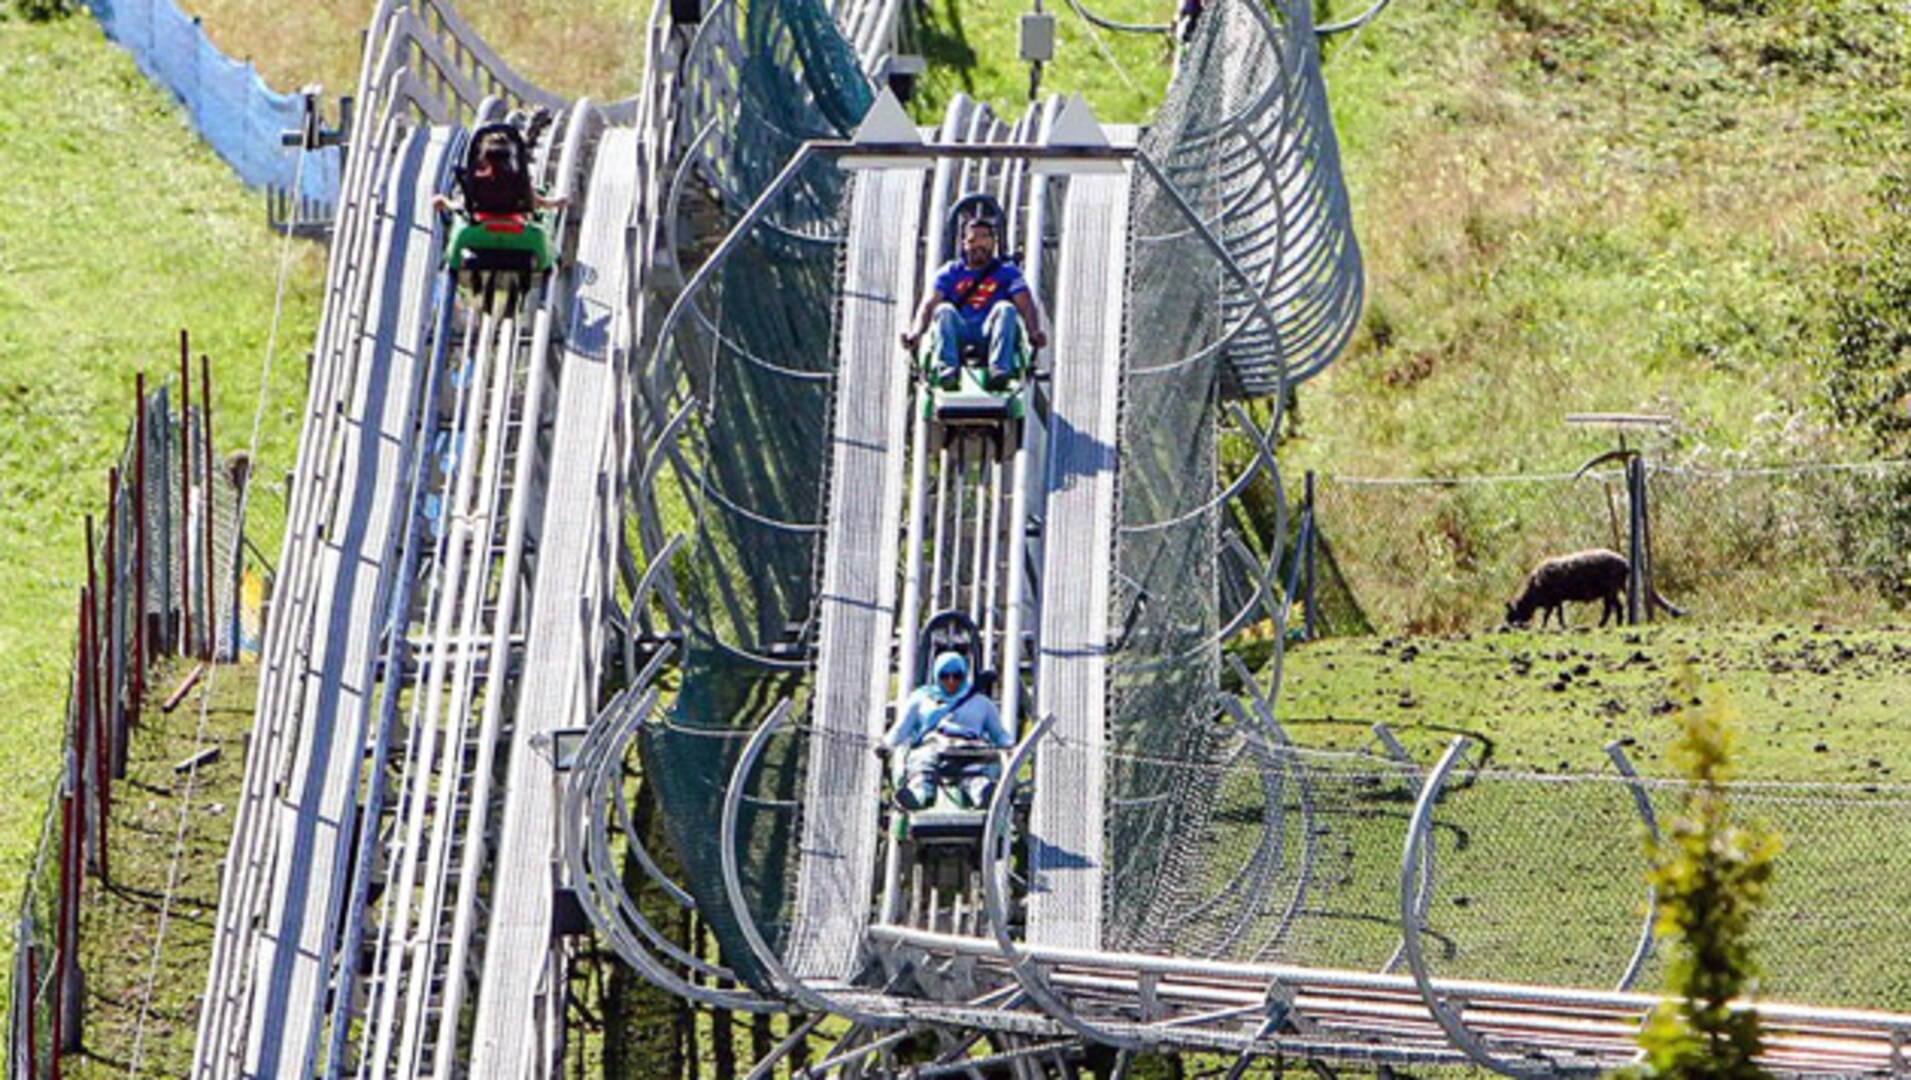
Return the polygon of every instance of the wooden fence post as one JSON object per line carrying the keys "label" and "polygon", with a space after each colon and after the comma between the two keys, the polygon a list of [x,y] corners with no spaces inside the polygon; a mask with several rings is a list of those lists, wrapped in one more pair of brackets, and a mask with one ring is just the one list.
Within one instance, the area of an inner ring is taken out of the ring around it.
{"label": "wooden fence post", "polygon": [[201,492],[204,550],[201,565],[202,596],[204,603],[202,624],[204,640],[203,660],[212,661],[217,656],[219,627],[215,589],[214,496],[217,486],[214,481],[214,462],[211,385],[209,359],[204,353],[200,355],[201,390],[200,425],[203,465]]}
{"label": "wooden fence post", "polygon": [[192,610],[194,592],[191,573],[193,540],[191,528],[192,473],[190,352],[188,332],[182,328],[180,334],[178,427],[180,435],[180,474],[179,568],[180,638],[175,651],[182,655],[195,655]]}

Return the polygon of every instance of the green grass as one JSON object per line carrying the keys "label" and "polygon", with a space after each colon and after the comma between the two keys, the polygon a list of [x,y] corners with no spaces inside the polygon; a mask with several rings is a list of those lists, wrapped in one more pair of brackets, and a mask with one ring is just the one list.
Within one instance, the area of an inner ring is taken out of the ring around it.
{"label": "green grass", "polygon": [[1703,627],[1678,622],[1639,628],[1588,629],[1589,607],[1574,606],[1580,629],[1406,638],[1325,640],[1289,648],[1278,711],[1298,743],[1347,750],[1372,743],[1371,724],[1386,722],[1425,760],[1462,733],[1481,744],[1491,767],[1543,773],[1598,772],[1608,768],[1602,746],[1622,739],[1635,765],[1647,775],[1669,773],[1662,754],[1675,733],[1673,680],[1686,665],[1737,708],[1740,729],[1739,776],[1749,778],[1868,783],[1911,783],[1911,735],[1900,721],[1909,691],[1903,667],[1911,655],[1911,634],[1896,630],[1835,632],[1772,626]]}
{"label": "green grass", "polygon": [[[635,95],[640,90],[645,29],[652,0],[489,0],[459,5],[459,12],[507,62],[537,83],[564,95],[587,95],[601,102]],[[202,21],[213,41],[229,55],[253,61],[269,85],[284,92],[318,81],[330,95],[355,93],[360,67],[361,36],[376,5],[370,0],[319,0],[291,5],[273,0],[180,0],[182,8]]]}
{"label": "green grass", "polygon": [[[946,103],[958,92],[991,104],[999,117],[1012,121],[1022,116],[1029,99],[1029,68],[1018,59],[1018,16],[1029,8],[1025,5],[982,6],[967,0],[929,0],[926,19],[911,21],[904,36],[929,64],[911,108],[920,123],[940,122]],[[1045,67],[1040,86],[1041,95],[1082,93],[1105,123],[1140,123],[1149,117],[1167,85],[1171,52],[1163,35],[1120,33],[1094,28],[1064,1],[1045,5],[1057,22],[1056,58]],[[1094,0],[1086,7],[1107,19],[1138,24],[1169,22],[1177,5],[1170,0]]]}
{"label": "green grass", "polygon": [[[117,462],[133,412],[135,374],[143,369],[154,385],[176,370],[177,331],[190,327],[195,351],[211,356],[215,394],[214,436],[223,448],[243,446],[249,436],[272,307],[280,246],[265,224],[263,207],[191,133],[182,116],[86,18],[39,26],[0,20],[0,85],[7,87],[8,107],[0,112],[0,245],[0,521],[0,697],[8,706],[0,727],[15,779],[0,802],[0,880],[20,882],[37,837],[59,751],[79,587],[84,578],[83,515],[105,507],[107,468]],[[303,355],[315,333],[322,251],[300,242],[295,257],[258,474],[268,482],[290,464],[303,385]],[[0,963],[11,954],[11,937],[0,945]]]}
{"label": "green grass", "polygon": [[[1835,632],[1773,627],[1674,626],[1317,642],[1290,651],[1279,712],[1291,736],[1302,745],[1345,750],[1377,747],[1371,725],[1387,723],[1424,766],[1458,735],[1472,740],[1473,754],[1438,813],[1441,877],[1431,926],[1453,944],[1435,968],[1453,976],[1520,979],[1578,972],[1585,985],[1607,985],[1637,932],[1643,868],[1637,819],[1623,789],[1613,782],[1568,781],[1567,776],[1615,776],[1602,747],[1617,741],[1642,774],[1667,780],[1677,774],[1665,754],[1678,728],[1678,707],[1716,699],[1735,717],[1735,779],[1846,785],[1802,794],[1746,788],[1736,798],[1739,814],[1770,824],[1784,840],[1769,914],[1754,924],[1769,997],[1853,1006],[1902,1008],[1911,1002],[1911,985],[1897,969],[1853,966],[1850,955],[1886,949],[1911,926],[1886,898],[1911,887],[1891,846],[1910,815],[1911,740],[1902,724],[1911,636],[1900,630]],[[1381,869],[1348,876],[1353,892],[1335,898],[1359,910],[1389,910],[1406,806],[1361,805],[1337,800],[1356,853],[1377,845]],[[1677,786],[1658,787],[1653,801],[1663,821],[1676,802]],[[1688,669],[1704,682],[1694,698],[1675,689]],[[1533,911],[1545,911],[1554,933],[1534,934]],[[1640,985],[1656,986],[1656,967]]]}
{"label": "green grass", "polygon": [[[1847,0],[1778,4],[1771,19],[1736,20],[1682,1],[1473,0],[1440,8],[1394,5],[1369,30],[1331,46],[1327,68],[1368,275],[1369,309],[1348,355],[1302,392],[1300,434],[1282,449],[1285,465],[1370,474],[1571,469],[1610,441],[1561,426],[1565,411],[1640,409],[1673,413],[1680,425],[1656,451],[1697,464],[1838,455],[1846,442],[1817,419],[1803,357],[1824,345],[1816,285],[1834,256],[1829,237],[1864,238],[1864,207],[1879,171],[1902,153],[1907,88],[1901,41],[1877,30],[1886,8]],[[4,728],[24,782],[0,807],[0,866],[19,881],[55,758],[79,567],[79,515],[98,506],[125,427],[133,370],[168,371],[175,328],[190,325],[218,368],[221,442],[232,446],[249,422],[275,267],[258,206],[192,138],[176,111],[82,20],[45,28],[0,22],[0,80],[11,93],[0,123],[5,231],[0,237],[1,558],[11,587],[0,613],[0,687],[14,706]],[[1900,633],[1677,625],[1653,629],[1317,642],[1292,653],[1280,709],[1291,732],[1308,746],[1364,746],[1372,721],[1390,722],[1424,760],[1456,732],[1479,736],[1494,766],[1550,774],[1603,769],[1602,743],[1618,737],[1647,771],[1663,771],[1672,672],[1687,658],[1739,708],[1745,774],[1866,782],[1899,781],[1911,766],[1911,744],[1894,723],[1908,645]],[[1015,60],[1014,6],[933,0],[917,42],[935,65],[915,109],[927,121],[959,90],[1018,114],[1028,74]],[[1067,4],[1053,3],[1062,39],[1043,91],[1083,90],[1108,122],[1142,120],[1167,79],[1161,39],[1103,34],[1111,65]],[[361,12],[326,4],[322,32],[270,42],[244,3],[208,4],[215,40],[259,59],[276,85],[304,81],[304,58],[350,71]],[[280,342],[295,357],[312,339],[319,256],[301,245],[293,311]],[[288,462],[301,372],[295,360],[278,370],[267,464]],[[1446,898],[1445,929],[1490,933],[1494,905]],[[1166,18],[1169,0],[1104,0],[1096,9],[1117,18]],[[167,1048],[190,1042],[190,1023],[170,1005]],[[182,961],[173,980],[196,994],[198,962]],[[1506,850],[1484,843],[1451,857],[1488,862]],[[499,14],[523,27],[540,20],[530,5]],[[1780,881],[1821,888],[1780,861]],[[1471,788],[1462,803],[1482,807],[1500,797]]]}
{"label": "green grass", "polygon": [[[85,1052],[63,1063],[69,1077],[126,1076],[136,1042],[143,1076],[182,1076],[190,1072],[200,996],[204,990],[219,889],[219,863],[225,856],[244,773],[244,755],[258,679],[256,666],[220,666],[169,715],[150,708],[130,748],[127,778],[117,785],[110,828],[111,881],[89,879],[81,932],[82,964],[87,976]],[[219,746],[221,758],[197,771],[188,805],[185,777],[173,769],[204,746]],[[176,663],[160,673],[155,685],[168,692],[185,669]],[[182,806],[189,806],[177,873],[172,863]],[[155,969],[153,955],[164,915],[164,948]],[[204,701],[205,736],[198,737]]]}

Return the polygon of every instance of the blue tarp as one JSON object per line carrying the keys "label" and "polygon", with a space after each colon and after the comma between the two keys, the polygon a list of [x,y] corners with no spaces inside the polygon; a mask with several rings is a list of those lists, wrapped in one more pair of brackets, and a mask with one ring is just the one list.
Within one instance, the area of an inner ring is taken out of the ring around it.
{"label": "blue tarp", "polygon": [[291,190],[296,179],[301,198],[334,205],[340,185],[341,152],[335,147],[308,154],[299,173],[300,150],[281,146],[281,133],[301,127],[303,110],[300,95],[275,92],[265,85],[251,64],[233,61],[214,46],[196,20],[187,16],[172,0],[91,0],[90,5],[107,37],[130,52],[144,75],[169,92],[187,109],[194,127],[249,187]]}

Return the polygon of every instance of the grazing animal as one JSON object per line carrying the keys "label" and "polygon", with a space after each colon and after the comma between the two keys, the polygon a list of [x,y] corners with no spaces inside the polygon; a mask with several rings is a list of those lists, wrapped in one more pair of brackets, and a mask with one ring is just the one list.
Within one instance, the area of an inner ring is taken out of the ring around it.
{"label": "grazing animal", "polygon": [[[1528,576],[1519,593],[1506,607],[1507,625],[1523,627],[1529,623],[1535,610],[1540,613],[1540,626],[1544,628],[1548,615],[1556,616],[1561,627],[1565,627],[1564,604],[1570,601],[1603,603],[1599,626],[1605,626],[1609,620],[1624,620],[1623,598],[1630,573],[1628,559],[1611,550],[1595,549],[1543,560]],[[1654,589],[1649,601],[1676,617],[1684,612],[1661,597]]]}

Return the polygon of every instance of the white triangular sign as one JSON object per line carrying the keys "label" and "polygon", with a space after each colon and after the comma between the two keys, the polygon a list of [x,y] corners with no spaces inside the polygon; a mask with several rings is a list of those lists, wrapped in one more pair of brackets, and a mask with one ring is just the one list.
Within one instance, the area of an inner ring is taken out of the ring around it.
{"label": "white triangular sign", "polygon": [[882,146],[921,145],[920,134],[892,90],[884,86],[851,140],[858,146]]}
{"label": "white triangular sign", "polygon": [[1063,148],[1104,149],[1111,147],[1105,132],[1094,115],[1092,109],[1078,92],[1067,99],[1047,134],[1046,145]]}

